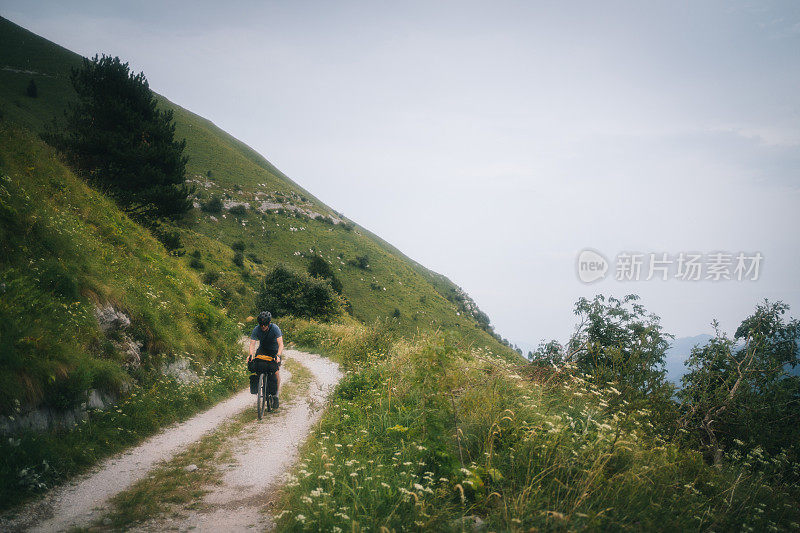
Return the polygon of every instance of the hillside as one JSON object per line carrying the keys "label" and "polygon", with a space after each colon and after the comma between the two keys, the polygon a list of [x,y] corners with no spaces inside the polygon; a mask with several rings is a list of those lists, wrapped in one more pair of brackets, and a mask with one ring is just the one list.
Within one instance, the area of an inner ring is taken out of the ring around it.
{"label": "hillside", "polygon": [[[187,179],[197,185],[194,209],[172,229],[180,233],[182,247],[168,250],[151,232],[129,219],[115,204],[65,167],[56,153],[37,136],[52,127],[75,97],[69,81],[70,70],[81,64],[81,57],[0,17],[0,235],[3,243],[0,263],[0,432],[16,436],[0,443],[0,480],[3,508],[68,477],[108,455],[230,394],[243,380],[236,338],[247,329],[259,285],[268,269],[280,263],[304,272],[313,256],[322,256],[334,269],[354,317],[366,323],[379,322],[398,334],[435,330],[458,332],[461,345],[489,346],[506,357],[517,356],[489,334],[488,320],[467,295],[445,277],[427,270],[378,237],[331,209],[276,169],[267,160],[208,121],[160,97],[161,106],[174,110],[177,136],[187,139]],[[219,210],[205,209],[214,198],[223,204]],[[31,80],[37,88],[35,97],[25,93]],[[244,252],[238,262],[234,247]]]}
{"label": "hillside", "polygon": [[[237,324],[212,302],[216,291],[203,285],[196,273],[168,254],[161,243],[119,211],[112,201],[90,188],[63,165],[53,150],[30,134],[4,122],[0,124],[0,239],[4,245],[0,264],[0,423],[20,439],[4,439],[0,444],[0,491],[4,507],[33,489],[38,488],[156,430],[160,425],[183,417],[229,394],[242,380],[237,345]],[[106,408],[115,403],[118,409],[93,417],[95,424],[62,435],[59,431],[37,435],[40,430],[55,426],[68,428],[90,416],[85,408]],[[189,378],[195,388],[182,390],[175,378]]]}
{"label": "hillside", "polygon": [[[430,271],[401,253],[397,249],[327,206],[278,170],[262,156],[204,119],[162,97],[160,101],[164,108],[174,110],[177,138],[187,139],[188,179],[197,186],[195,209],[178,227],[182,237],[187,265],[193,254],[200,253],[203,272],[213,272],[205,278],[220,292],[219,304],[227,308],[231,317],[241,321],[254,312],[252,304],[260,277],[272,266],[282,263],[298,270],[306,270],[311,255],[320,255],[330,263],[343,285],[343,294],[351,303],[354,317],[366,322],[393,317],[399,330],[408,332],[441,328],[460,331],[469,342],[496,346],[495,341],[482,330],[490,331],[488,319],[465,293],[445,277]],[[0,19],[0,111],[6,119],[37,131],[43,131],[74,97],[68,78],[69,69],[81,64],[79,56],[37,36],[4,19]],[[234,251],[229,247],[238,242],[245,244],[244,261],[241,268],[233,263]],[[224,206],[220,212],[206,212],[200,208],[214,198],[221,200]],[[25,97],[24,90],[32,78],[40,89],[36,98]],[[358,258],[366,258],[366,269],[354,266]]]}

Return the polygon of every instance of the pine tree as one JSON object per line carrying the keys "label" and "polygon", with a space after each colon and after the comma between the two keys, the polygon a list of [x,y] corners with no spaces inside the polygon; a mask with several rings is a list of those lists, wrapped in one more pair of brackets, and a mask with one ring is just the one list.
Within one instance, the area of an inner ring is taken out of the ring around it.
{"label": "pine tree", "polygon": [[66,125],[62,131],[48,135],[47,139],[64,153],[71,165],[86,176],[90,182],[114,198],[126,212],[140,221],[150,223],[163,218],[175,220],[191,208],[190,194],[194,191],[183,181],[188,158],[184,156],[185,140],[179,141],[174,140],[175,127],[172,110],[162,111],[157,108],[157,102],[143,73],[135,74],[117,57],[104,56],[83,61],[82,68],[72,70],[71,81],[78,96],[78,103],[72,106],[66,114]]}

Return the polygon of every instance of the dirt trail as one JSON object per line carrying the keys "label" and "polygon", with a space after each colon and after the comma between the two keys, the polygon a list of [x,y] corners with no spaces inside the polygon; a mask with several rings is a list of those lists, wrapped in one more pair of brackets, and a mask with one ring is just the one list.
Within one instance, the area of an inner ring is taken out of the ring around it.
{"label": "dirt trail", "polygon": [[337,365],[329,360],[316,355],[287,350],[287,356],[300,362],[310,370],[314,377],[307,396],[294,401],[263,422],[252,422],[233,438],[232,447],[236,459],[224,472],[220,484],[207,487],[212,491],[205,495],[202,510],[183,511],[185,517],[151,521],[131,531],[182,531],[233,532],[269,529],[272,524],[270,517],[261,512],[271,493],[270,486],[279,484],[282,476],[297,459],[299,447],[320,416],[325,399],[342,376]]}
{"label": "dirt trail", "polygon": [[[322,403],[341,377],[337,364],[317,355],[286,349],[286,356],[306,366],[313,376],[307,396],[284,406],[266,424],[252,423],[236,437],[235,450],[245,450],[234,466],[225,472],[223,484],[215,487],[205,500],[205,511],[194,511],[186,521],[143,525],[142,530],[186,529],[224,531],[246,530],[267,525],[260,513],[264,490],[281,476],[296,459],[298,448],[320,415]],[[256,407],[251,394],[246,390],[185,422],[169,428],[138,446],[104,462],[91,473],[83,476],[72,483],[56,489],[40,500],[28,505],[14,517],[0,519],[0,531],[63,531],[73,527],[88,525],[102,515],[108,500],[142,478],[157,464],[170,458],[244,409]]]}

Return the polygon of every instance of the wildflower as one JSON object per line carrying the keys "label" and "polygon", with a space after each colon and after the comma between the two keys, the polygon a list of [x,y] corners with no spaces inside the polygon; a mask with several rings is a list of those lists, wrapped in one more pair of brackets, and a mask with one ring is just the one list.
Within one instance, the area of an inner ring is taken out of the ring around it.
{"label": "wildflower", "polygon": [[305,523],[306,519],[306,517],[302,514],[298,514],[295,518],[298,522]]}

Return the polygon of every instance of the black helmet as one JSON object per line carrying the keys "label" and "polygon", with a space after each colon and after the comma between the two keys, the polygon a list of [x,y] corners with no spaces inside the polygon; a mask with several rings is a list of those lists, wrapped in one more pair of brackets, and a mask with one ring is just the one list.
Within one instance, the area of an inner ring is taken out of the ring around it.
{"label": "black helmet", "polygon": [[270,324],[272,317],[271,313],[267,311],[262,311],[258,316],[257,320],[258,320],[259,325],[266,325]]}

